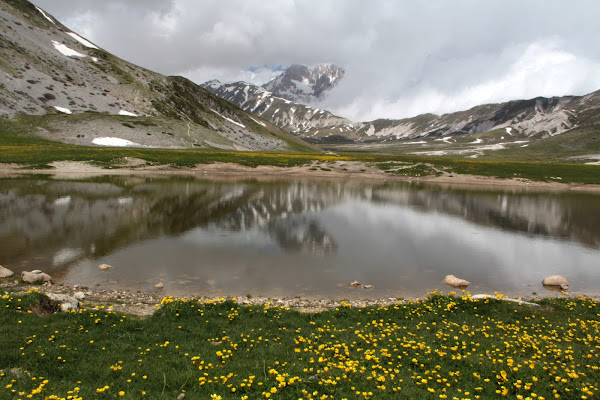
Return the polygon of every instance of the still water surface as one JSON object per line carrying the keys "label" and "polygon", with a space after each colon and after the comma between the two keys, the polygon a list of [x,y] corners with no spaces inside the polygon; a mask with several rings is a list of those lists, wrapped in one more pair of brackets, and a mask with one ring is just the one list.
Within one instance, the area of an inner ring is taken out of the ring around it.
{"label": "still water surface", "polygon": [[[419,297],[434,289],[449,291],[440,281],[449,273],[471,281],[470,293],[500,293],[523,296],[546,295],[540,281],[549,274],[563,274],[570,280],[572,291],[593,295],[600,294],[600,195],[585,193],[534,192],[519,190],[501,191],[454,189],[407,183],[332,181],[225,182],[131,177],[102,177],[81,182],[37,178],[0,180],[0,263],[18,273],[23,270],[41,269],[60,282],[96,287],[151,291],[159,280],[165,283],[164,294],[216,296],[224,295],[283,296],[312,296],[338,298]],[[356,280],[376,287],[370,290],[347,288],[346,283]],[[114,267],[106,273],[96,267],[104,262]]]}

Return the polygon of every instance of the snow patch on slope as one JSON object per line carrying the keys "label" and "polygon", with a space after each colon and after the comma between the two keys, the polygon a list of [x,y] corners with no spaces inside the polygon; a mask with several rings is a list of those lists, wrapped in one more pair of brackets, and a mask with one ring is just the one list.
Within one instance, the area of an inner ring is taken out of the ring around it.
{"label": "snow patch on slope", "polygon": [[218,115],[222,118],[230,122],[243,128],[246,128],[246,126],[240,123],[233,120],[222,115],[216,111],[212,109],[211,110],[211,111]]}
{"label": "snow patch on slope", "polygon": [[267,125],[262,122],[252,117],[249,117],[258,124],[264,127],[267,127],[265,126]]}
{"label": "snow patch on slope", "polygon": [[92,143],[98,145],[103,146],[122,147],[133,146],[137,146],[142,147],[140,144],[124,139],[113,137],[101,137],[93,139]]}
{"label": "snow patch on slope", "polygon": [[120,110],[118,114],[122,116],[130,116],[137,117],[138,115],[134,113],[124,110]]}
{"label": "snow patch on slope", "polygon": [[72,111],[69,109],[57,106],[54,106],[54,108],[58,111],[62,113],[68,114],[72,114]]}
{"label": "snow patch on slope", "polygon": [[89,48],[96,49],[98,49],[99,48],[87,40],[81,37],[75,33],[73,32],[67,32],[68,35],[72,37],[83,45]]}
{"label": "snow patch on slope", "polygon": [[54,45],[55,49],[59,51],[62,54],[68,57],[87,57],[87,56],[76,51],[70,48],[63,44],[53,40],[52,43]]}
{"label": "snow patch on slope", "polygon": [[55,23],[43,10],[36,6],[34,7],[49,21],[53,24],[55,25]]}

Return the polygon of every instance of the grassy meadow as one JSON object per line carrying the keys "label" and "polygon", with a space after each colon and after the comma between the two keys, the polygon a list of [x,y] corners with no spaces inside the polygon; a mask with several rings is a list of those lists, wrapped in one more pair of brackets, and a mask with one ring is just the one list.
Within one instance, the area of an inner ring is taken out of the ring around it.
{"label": "grassy meadow", "polygon": [[538,181],[557,181],[567,183],[589,183],[600,184],[600,166],[577,163],[498,160],[487,160],[422,156],[394,153],[341,152],[336,155],[305,151],[285,153],[279,152],[245,152],[214,149],[166,149],[144,148],[118,148],[93,146],[78,146],[42,139],[34,134],[38,126],[43,125],[36,117],[22,117],[14,120],[0,119],[0,163],[17,163],[33,168],[50,168],[50,164],[55,161],[87,161],[107,168],[114,168],[126,157],[143,159],[150,165],[168,165],[178,168],[192,167],[197,164],[220,162],[228,162],[253,167],[264,165],[287,167],[307,165],[314,161],[325,163],[336,161],[356,161],[375,166],[392,175],[419,177],[438,175],[442,172],[450,174],[467,174],[506,178],[517,178]]}
{"label": "grassy meadow", "polygon": [[206,300],[165,298],[151,317],[144,318],[116,313],[87,304],[84,311],[53,314],[54,307],[43,294],[35,291],[25,295],[7,294],[0,297],[0,320],[3,344],[0,348],[0,399],[174,399],[183,394],[186,399],[469,399],[598,399],[600,387],[600,306],[596,300],[583,297],[536,300],[538,308],[493,299],[473,300],[467,293],[460,296],[432,293],[423,301],[405,301],[386,307],[354,308],[347,306],[317,313],[305,313],[272,305],[242,306],[229,299]]}

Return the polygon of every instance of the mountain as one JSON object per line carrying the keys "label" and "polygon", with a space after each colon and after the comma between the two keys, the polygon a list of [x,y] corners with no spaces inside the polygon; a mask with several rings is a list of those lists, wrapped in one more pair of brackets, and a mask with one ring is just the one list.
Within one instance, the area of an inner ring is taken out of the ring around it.
{"label": "mountain", "polygon": [[281,74],[262,86],[262,87],[276,96],[298,103],[304,103],[309,104],[321,98],[343,78],[345,72],[342,68],[335,65],[329,65],[325,64],[316,66],[312,68],[302,65],[294,64],[289,67]]}
{"label": "mountain", "polygon": [[576,128],[600,125],[600,90],[584,96],[568,96],[547,98],[541,97],[528,100],[516,100],[503,103],[480,105],[465,111],[450,113],[439,116],[432,114],[424,114],[409,118],[399,119],[381,119],[364,122],[354,122],[335,115],[328,111],[312,107],[280,97],[262,87],[245,82],[223,83],[214,79],[201,85],[208,90],[248,112],[261,117],[311,143],[360,143],[395,142],[429,138],[433,140],[449,136],[472,135],[493,131],[510,129],[512,136],[523,138],[546,138],[555,136]]}
{"label": "mountain", "polygon": [[271,122],[279,127],[296,135],[308,141],[319,142],[325,138],[332,141],[350,142],[361,138],[355,133],[356,128],[351,121],[334,115],[328,111],[293,102],[278,96],[262,87],[245,82],[223,83],[217,80],[204,82],[203,87],[220,97],[236,105],[246,111]]}
{"label": "mountain", "polygon": [[370,122],[362,123],[358,132],[361,137],[365,136],[370,139],[408,139],[462,135],[471,135],[495,130],[508,128],[524,137],[549,137],[558,135],[585,124],[600,122],[598,112],[600,108],[600,90],[585,96],[568,96],[547,98],[541,97],[528,100],[518,100],[495,104],[489,104],[477,106],[465,111],[451,113],[438,116],[431,114],[425,114],[410,118],[395,120],[387,120],[381,119]]}
{"label": "mountain", "polygon": [[32,118],[34,127],[30,130],[44,137],[69,143],[89,145],[97,143],[105,143],[172,148],[219,148],[223,149],[288,151],[293,150],[311,150],[304,142],[273,125],[250,115],[185,78],[164,76],[118,58],[70,30],[48,13],[25,0],[2,0],[0,4],[0,76],[0,116],[18,123],[28,116],[27,128]]}
{"label": "mountain", "polygon": [[381,119],[363,122],[354,122],[335,115],[328,111],[315,108],[280,97],[262,87],[243,82],[225,83],[214,80],[201,85],[218,96],[238,106],[248,112],[261,117],[311,143],[331,144],[336,143],[396,143],[418,139],[440,140],[446,142],[450,136],[468,136],[491,132],[509,132],[514,139],[525,138],[541,139],[554,137],[574,129],[600,128],[600,90],[583,96],[542,97],[526,100],[515,100],[502,103],[480,105],[467,110],[442,115],[424,114],[409,118],[399,119]]}

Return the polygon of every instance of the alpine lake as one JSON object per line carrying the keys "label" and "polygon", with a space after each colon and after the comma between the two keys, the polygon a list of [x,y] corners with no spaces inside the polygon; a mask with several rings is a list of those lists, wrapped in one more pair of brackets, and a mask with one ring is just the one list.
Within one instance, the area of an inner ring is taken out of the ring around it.
{"label": "alpine lake", "polygon": [[[42,175],[0,180],[0,263],[17,273],[39,269],[50,274],[55,282],[92,288],[153,292],[176,296],[238,296],[330,298],[335,299],[424,297],[430,290],[451,291],[441,282],[448,273],[472,282],[468,292],[528,297],[552,295],[540,284],[546,275],[561,274],[571,282],[569,292],[595,296],[600,295],[600,193],[565,191],[539,191],[532,188],[495,189],[455,187],[404,182],[336,180],[198,180],[193,178],[106,176],[81,179],[60,179]],[[347,287],[354,280],[372,289]],[[100,263],[113,266],[107,271],[99,270]],[[162,291],[153,286],[163,281]]]}

